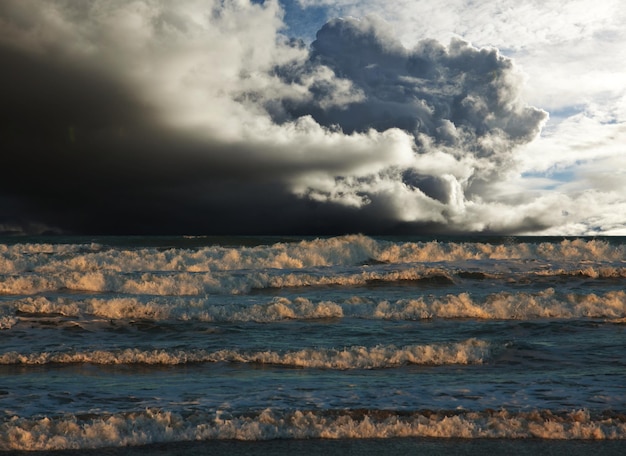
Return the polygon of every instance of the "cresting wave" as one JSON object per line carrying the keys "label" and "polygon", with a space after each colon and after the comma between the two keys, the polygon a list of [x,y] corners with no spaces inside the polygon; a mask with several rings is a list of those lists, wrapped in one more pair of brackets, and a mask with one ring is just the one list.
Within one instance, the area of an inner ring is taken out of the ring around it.
{"label": "cresting wave", "polygon": [[129,364],[174,365],[193,363],[222,362],[235,363],[267,364],[291,367],[334,369],[371,369],[388,368],[411,364],[422,365],[481,364],[490,354],[491,350],[489,342],[473,339],[458,343],[421,345],[413,345],[401,347],[379,345],[374,347],[353,346],[340,349],[316,349],[310,348],[287,352],[265,351],[250,352],[225,349],[213,352],[202,350],[180,351],[156,350],[144,351],[137,349],[130,349],[115,351],[96,351],[53,353],[36,353],[22,354],[11,352],[0,355],[0,365],[30,365],[80,363],[103,364]]}
{"label": "cresting wave", "polygon": [[373,261],[391,264],[472,260],[521,260],[536,259],[548,261],[623,261],[626,256],[626,245],[614,245],[602,240],[584,239],[564,240],[560,242],[495,244],[475,242],[397,242],[377,240],[361,235],[349,235],[333,238],[250,247],[233,247],[211,246],[194,249],[171,248],[167,249],[109,247],[98,244],[30,244],[0,245],[0,274],[85,272],[108,271],[123,273],[142,271],[153,272],[158,271],[197,272],[270,269],[298,269],[318,267],[357,265]]}
{"label": "cresting wave", "polygon": [[16,274],[0,277],[0,295],[28,295],[53,292],[84,292],[179,296],[227,294],[234,295],[248,294],[257,290],[268,290],[286,288],[335,286],[339,287],[372,286],[383,284],[413,284],[417,286],[438,285],[451,285],[463,279],[478,280],[489,278],[522,283],[537,279],[547,280],[555,278],[620,280],[626,278],[626,267],[581,265],[576,264],[571,268],[560,268],[510,273],[499,273],[478,271],[448,270],[442,267],[430,267],[422,265],[396,266],[394,270],[359,268],[348,270],[308,270],[304,271],[282,270],[200,273],[181,272],[139,273],[125,274],[103,271],[60,273],[32,273]]}
{"label": "cresting wave", "polygon": [[267,409],[260,412],[238,416],[219,411],[211,413],[197,411],[183,414],[157,410],[100,416],[78,416],[44,417],[36,419],[11,418],[0,425],[0,450],[49,450],[138,445],[161,442],[226,439],[254,441],[276,439],[351,439],[413,437],[463,438],[532,438],[555,439],[626,439],[626,416],[608,413],[593,415],[584,410],[557,412],[546,410],[528,412],[492,411],[438,411],[398,412],[381,410],[299,411],[282,412]]}
{"label": "cresting wave", "polygon": [[626,246],[591,240],[566,240],[557,244],[551,243],[498,245],[475,243],[378,241],[364,236],[355,235],[335,238],[251,247],[228,247],[214,246],[191,249],[172,248],[168,249],[107,247],[96,244],[84,245],[28,244],[0,245],[0,295],[19,296],[47,293],[87,292],[163,296],[242,295],[256,291],[301,287],[324,287],[374,286],[378,284],[412,283],[416,285],[453,285],[468,281],[491,279],[506,282],[526,283],[539,279],[545,281],[553,278],[619,280],[626,278]]}
{"label": "cresting wave", "polygon": [[386,300],[354,295],[340,301],[315,301],[305,297],[276,297],[256,300],[251,303],[214,303],[213,298],[179,297],[124,297],[75,299],[71,297],[48,298],[41,296],[24,298],[3,303],[0,309],[0,327],[9,328],[24,320],[44,318],[55,318],[74,319],[80,324],[89,324],[90,319],[123,320],[230,322],[269,322],[289,320],[333,319],[348,318],[397,320],[415,320],[439,318],[451,319],[462,318],[512,320],[592,318],[618,320],[626,318],[626,291],[612,291],[601,294],[559,294],[551,288],[534,293],[520,292],[501,292],[490,294],[485,299],[473,298],[469,293],[451,294],[440,296],[420,296],[410,299]]}
{"label": "cresting wave", "polygon": [[107,273],[99,271],[86,273],[58,274],[29,274],[5,276],[0,283],[0,295],[30,295],[39,293],[77,291],[102,293],[139,294],[158,296],[187,296],[213,294],[227,294],[236,295],[247,294],[256,290],[307,287],[341,286],[346,287],[401,283],[418,285],[437,284],[441,285],[454,284],[456,278],[502,278],[500,280],[527,281],[535,277],[544,279],[565,277],[589,279],[626,279],[626,267],[607,267],[597,268],[590,266],[584,268],[545,270],[520,274],[513,274],[508,278],[502,274],[458,271],[453,273],[440,268],[429,268],[421,266],[415,266],[409,269],[390,272],[365,270],[345,273],[338,275],[326,275],[324,271],[279,273],[272,271],[241,274],[191,273],[171,273],[165,274],[139,273],[132,276]]}
{"label": "cresting wave", "polygon": [[386,271],[371,271],[358,269],[353,271],[320,270],[316,271],[296,272],[280,270],[202,273],[177,272],[143,273],[124,274],[106,271],[59,273],[33,273],[5,276],[0,284],[0,294],[13,295],[27,295],[48,292],[62,292],[73,291],[175,296],[184,296],[214,294],[226,294],[237,295],[250,293],[255,290],[289,288],[311,286],[363,286],[373,283],[389,283],[407,281],[424,282],[435,281],[453,283],[445,270],[416,266],[404,270]]}

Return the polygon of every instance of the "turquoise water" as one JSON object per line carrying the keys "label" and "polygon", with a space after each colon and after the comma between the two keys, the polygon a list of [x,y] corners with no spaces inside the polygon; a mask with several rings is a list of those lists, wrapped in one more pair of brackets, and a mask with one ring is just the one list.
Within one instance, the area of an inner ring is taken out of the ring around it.
{"label": "turquoise water", "polygon": [[1,450],[47,450],[137,447],[166,443],[165,451],[191,450],[180,442],[226,442],[235,453],[243,447],[233,441],[259,442],[312,439],[322,448],[325,442],[386,442],[398,446],[414,444],[453,445],[459,438],[477,442],[557,441],[602,441],[626,439],[626,289],[626,244],[623,238],[591,239],[535,238],[373,238],[356,235],[331,238],[126,237],[6,238],[0,245],[0,400],[3,412],[0,437]]}

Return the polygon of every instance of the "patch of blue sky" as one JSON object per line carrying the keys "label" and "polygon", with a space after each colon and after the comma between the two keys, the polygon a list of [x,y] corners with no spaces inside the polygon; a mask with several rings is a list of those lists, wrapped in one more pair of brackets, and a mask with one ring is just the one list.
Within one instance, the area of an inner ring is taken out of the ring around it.
{"label": "patch of blue sky", "polygon": [[549,117],[541,132],[542,137],[550,136],[557,131],[558,127],[564,120],[582,114],[586,111],[586,106],[581,104],[571,105],[558,109],[553,109],[549,110]]}
{"label": "patch of blue sky", "polygon": [[571,182],[577,179],[575,167],[581,163],[577,162],[576,164],[563,168],[553,168],[549,170],[541,172],[534,171],[522,173],[522,178],[528,181],[533,180],[537,185],[536,189],[543,190],[553,190],[565,183]]}
{"label": "patch of blue sky", "polygon": [[586,112],[586,105],[582,104],[578,104],[574,105],[566,106],[559,109],[554,109],[550,111],[550,119],[557,119],[561,120]]}
{"label": "patch of blue sky", "polygon": [[318,6],[308,6],[304,9],[297,0],[279,0],[284,12],[284,22],[287,29],[282,31],[287,37],[301,39],[308,45],[315,40],[317,31],[328,21],[330,13],[327,7],[322,5]]}

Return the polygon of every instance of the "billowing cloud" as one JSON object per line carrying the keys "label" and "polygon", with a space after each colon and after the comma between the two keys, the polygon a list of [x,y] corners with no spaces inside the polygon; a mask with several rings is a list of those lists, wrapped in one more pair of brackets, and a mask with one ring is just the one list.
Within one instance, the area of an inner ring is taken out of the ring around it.
{"label": "billowing cloud", "polygon": [[5,154],[3,178],[0,182],[0,226],[7,230],[127,233],[297,233],[467,231],[512,232],[542,229],[572,221],[552,216],[561,199],[526,199],[509,195],[507,185],[520,169],[519,153],[538,136],[547,113],[524,102],[524,78],[513,62],[493,48],[478,48],[456,37],[447,43],[425,38],[409,46],[400,41],[388,23],[376,17],[333,19],[322,26],[311,46],[287,36],[280,3],[237,1],[91,0],[86,2],[9,0],[0,4],[0,58],[11,71],[0,74],[0,142]]}
{"label": "billowing cloud", "polygon": [[589,0],[542,1],[521,2],[513,0],[501,0],[497,2],[476,2],[468,0],[445,0],[435,4],[427,0],[387,2],[380,0],[299,0],[300,6],[332,15],[361,15],[366,11],[382,17],[391,24],[397,37],[409,48],[424,38],[433,38],[445,43],[452,37],[461,37],[477,46],[496,46],[505,55],[513,58],[527,76],[521,94],[527,101],[550,112],[550,117],[539,139],[515,150],[514,157],[519,165],[517,174],[498,184],[499,192],[492,188],[491,196],[501,202],[522,201],[531,202],[533,198],[545,199],[555,192],[568,208],[568,217],[548,217],[554,224],[545,232],[574,234],[625,233],[626,220],[622,214],[626,193],[615,177],[626,173],[623,145],[626,139],[626,92],[623,82],[626,78],[626,68],[622,63],[626,58],[626,13],[620,0],[608,0],[600,3]]}
{"label": "billowing cloud", "polygon": [[[337,19],[326,23],[317,34],[307,65],[279,70],[283,78],[298,82],[307,77],[309,68],[322,66],[330,68],[336,77],[348,82],[354,97],[345,103],[330,106],[326,100],[333,98],[333,87],[321,83],[310,89],[311,97],[304,100],[284,100],[279,108],[272,104],[275,120],[309,115],[326,128],[338,127],[345,133],[364,132],[370,129],[381,131],[397,128],[410,134],[414,140],[415,156],[393,177],[410,190],[417,189],[432,199],[447,204],[461,200],[473,180],[490,181],[508,168],[511,154],[515,147],[530,141],[538,135],[547,113],[523,103],[519,97],[521,80],[511,61],[499,55],[497,49],[476,49],[466,42],[454,39],[447,47],[434,40],[422,40],[412,49],[406,49],[395,37],[387,24],[373,17],[362,19]],[[371,180],[365,180],[362,192],[371,196]],[[341,178],[340,186],[346,188],[346,180]]]}

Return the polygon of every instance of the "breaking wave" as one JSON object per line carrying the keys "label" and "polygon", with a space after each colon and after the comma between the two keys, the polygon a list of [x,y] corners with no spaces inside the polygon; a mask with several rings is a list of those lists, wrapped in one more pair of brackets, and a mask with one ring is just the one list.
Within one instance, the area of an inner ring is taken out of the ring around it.
{"label": "breaking wave", "polygon": [[382,410],[294,411],[284,412],[267,409],[259,412],[236,415],[221,411],[178,413],[150,409],[145,411],[96,416],[73,415],[29,419],[13,417],[0,424],[0,450],[50,450],[139,445],[162,442],[227,439],[254,441],[277,439],[360,439],[406,437],[465,438],[486,438],[597,439],[626,439],[626,416],[609,412],[593,415],[585,410],[561,412],[542,410],[528,412],[498,411],[436,411],[399,412]]}
{"label": "breaking wave", "polygon": [[171,248],[165,249],[108,247],[98,244],[71,245],[41,244],[0,245],[0,295],[21,296],[48,293],[88,292],[133,295],[168,296],[238,295],[253,293],[258,290],[273,290],[302,287],[370,287],[384,285],[446,286],[481,280],[499,280],[505,283],[529,283],[534,281],[579,280],[620,280],[626,278],[626,246],[594,240],[565,240],[559,243],[530,243],[508,244],[429,242],[396,242],[377,240],[359,235],[252,247],[209,246],[193,249]]}
{"label": "breaking wave", "polygon": [[28,273],[4,276],[0,284],[0,295],[28,295],[50,292],[84,292],[137,294],[159,296],[185,296],[215,294],[228,294],[233,295],[248,294],[257,290],[275,290],[285,288],[310,287],[347,287],[403,284],[419,286],[453,285],[460,279],[479,279],[490,278],[522,283],[529,282],[534,279],[553,280],[568,277],[574,279],[626,279],[626,267],[577,267],[570,269],[561,268],[508,274],[473,271],[450,271],[445,269],[417,265],[408,267],[397,267],[393,270],[380,269],[328,270],[285,271],[281,270],[249,271],[234,273],[195,273],[183,272],[122,274],[104,271],[61,273]]}
{"label": "breaking wave", "polygon": [[342,271],[338,274],[334,271],[284,272],[280,270],[256,271],[248,271],[237,273],[194,273],[184,272],[121,274],[104,271],[41,274],[35,273],[5,276],[0,284],[0,294],[13,295],[27,295],[48,292],[65,291],[103,292],[150,295],[179,296],[214,294],[247,294],[254,290],[317,286],[364,286],[369,284],[402,282],[431,283],[453,283],[448,274],[438,269],[419,267],[396,271]]}
{"label": "breaking wave", "polygon": [[32,272],[43,273],[106,271],[122,272],[155,271],[197,272],[270,269],[298,269],[319,267],[356,265],[373,262],[392,264],[478,260],[527,260],[536,259],[548,261],[616,261],[623,262],[626,257],[626,245],[613,245],[603,240],[585,239],[564,240],[560,242],[494,244],[477,242],[397,242],[378,240],[361,235],[348,235],[339,237],[251,247],[210,246],[192,249],[174,248],[163,249],[153,248],[115,248],[97,244],[66,245],[62,244],[28,244],[0,245],[0,273],[6,275]]}
{"label": "breaking wave", "polygon": [[174,365],[193,363],[222,362],[234,363],[267,364],[290,367],[330,369],[372,369],[389,368],[412,364],[421,365],[480,364],[490,355],[490,345],[484,341],[471,339],[460,343],[420,345],[413,345],[401,347],[379,345],[374,347],[353,346],[340,349],[316,349],[310,348],[287,352],[265,351],[251,352],[225,349],[212,352],[204,350],[182,351],[128,349],[116,351],[93,351],[58,353],[51,352],[22,354],[11,352],[0,355],[0,365],[31,365],[80,363],[103,364],[129,364]]}
{"label": "breaking wave", "polygon": [[299,320],[348,318],[398,320],[417,320],[438,318],[453,319],[460,318],[512,320],[594,318],[617,320],[626,318],[626,291],[612,291],[601,294],[559,294],[551,288],[534,293],[518,292],[500,292],[491,294],[484,298],[473,298],[470,293],[450,294],[442,296],[417,296],[413,299],[381,300],[365,296],[353,296],[340,301],[317,301],[302,297],[268,297],[266,302],[255,300],[251,303],[230,303],[218,304],[210,297],[141,297],[137,296],[104,298],[92,297],[81,299],[70,297],[55,298],[40,296],[23,298],[3,303],[0,325],[7,328],[17,324],[22,320],[47,316],[87,320],[95,318],[110,320],[136,319],[158,321],[251,322],[269,322],[287,320]]}

